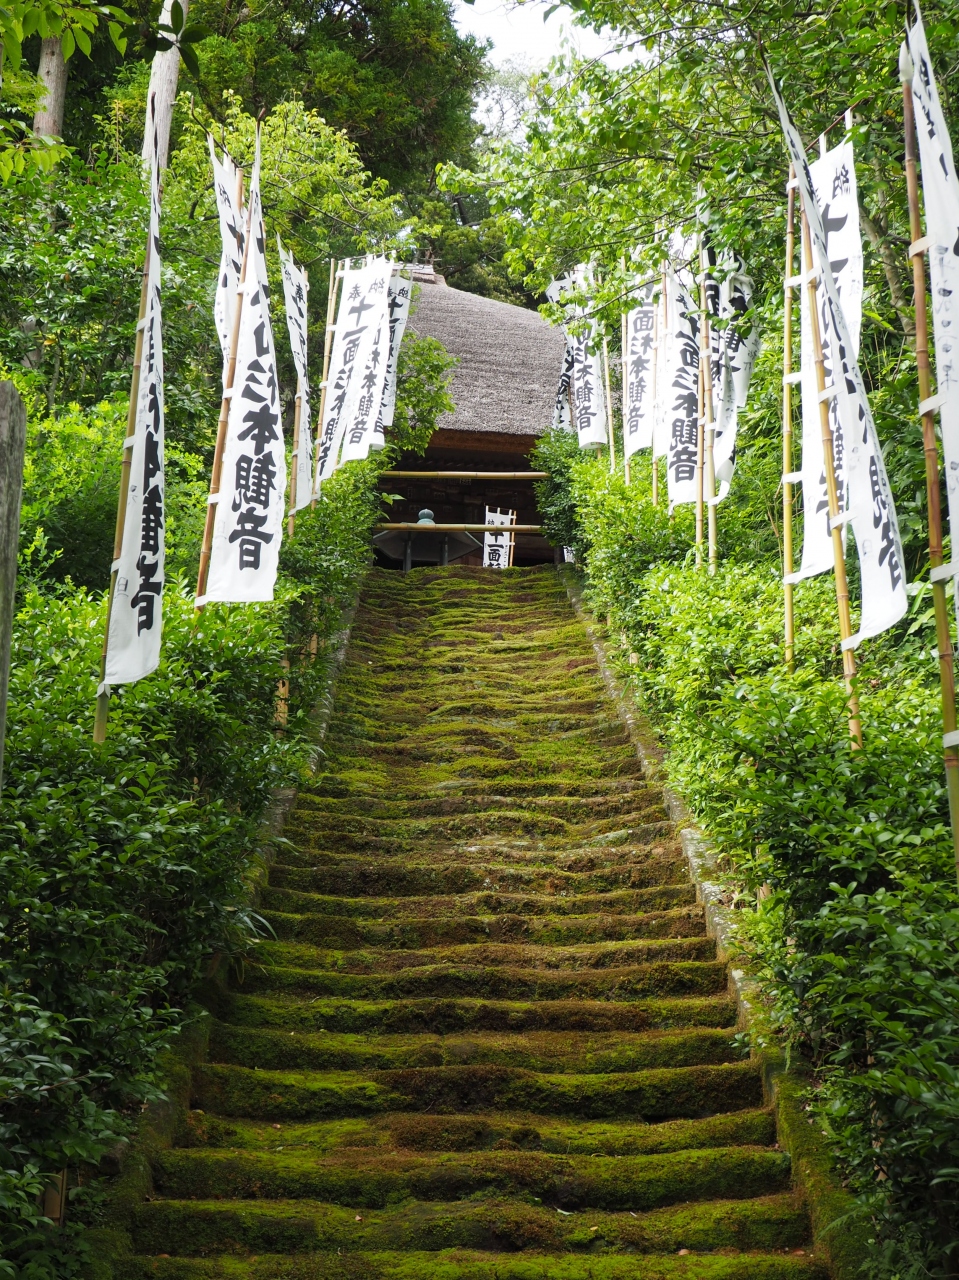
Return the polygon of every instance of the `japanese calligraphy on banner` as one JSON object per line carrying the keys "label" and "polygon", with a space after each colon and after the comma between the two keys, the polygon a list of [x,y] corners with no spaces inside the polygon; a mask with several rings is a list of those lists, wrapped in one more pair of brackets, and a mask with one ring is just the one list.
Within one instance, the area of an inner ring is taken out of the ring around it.
{"label": "japanese calligraphy on banner", "polygon": [[295,367],[297,371],[300,402],[298,447],[293,462],[296,479],[293,510],[299,510],[309,505],[312,498],[313,452],[310,424],[310,392],[308,376],[308,328],[307,311],[308,281],[305,273],[296,264],[291,253],[285,252],[278,236],[277,241],[282,273],[287,324]]}
{"label": "japanese calligraphy on banner", "polygon": [[683,281],[671,265],[666,269],[666,293],[665,302],[669,330],[667,356],[663,366],[663,406],[668,433],[667,458],[667,490],[670,507],[697,500],[696,474],[699,448],[699,326],[697,310]]}
{"label": "japanese calligraphy on banner", "polygon": [[389,285],[396,264],[385,262],[386,272],[381,289],[379,281],[374,282],[371,293],[375,306],[369,317],[375,328],[372,344],[366,353],[363,365],[355,363],[352,384],[360,393],[353,398],[354,407],[344,430],[340,462],[365,459],[374,445],[381,449],[385,444],[385,435],[380,427],[379,441],[377,434],[385,389],[390,348]]}
{"label": "japanese calligraphy on banner", "polygon": [[654,415],[654,367],[656,356],[656,304],[654,299],[655,287],[651,282],[643,287],[640,297],[640,305],[628,312],[625,318],[625,334],[626,348],[623,358],[624,404],[624,452],[627,459],[640,449],[651,448],[653,441]]}
{"label": "japanese calligraphy on banner", "polygon": [[922,21],[917,9],[917,21],[909,33],[909,48],[913,61],[912,91],[914,96],[929,249],[937,389],[940,398],[940,422],[945,462],[950,528],[954,546],[952,561],[959,559],[959,475],[959,186],[951,142],[941,107]]}
{"label": "japanese calligraphy on banner", "polygon": [[283,528],[286,473],[275,351],[269,311],[269,295],[266,283],[265,243],[259,187],[260,167],[259,141],[250,184],[250,244],[240,320],[236,367],[231,396],[205,601],[252,602],[272,600]]}
{"label": "japanese calligraphy on banner", "polygon": [[573,364],[573,349],[570,341],[567,336],[562,368],[558,384],[551,426],[553,430],[572,431],[571,390],[571,379]]}
{"label": "japanese calligraphy on banner", "polygon": [[[808,167],[824,227],[833,276],[853,345],[853,355],[858,355],[863,283],[863,259],[853,145],[845,141]],[[802,476],[804,519],[802,562],[790,580],[796,581],[833,569],[833,560],[817,381],[807,287],[800,289],[802,426]],[[829,423],[833,438],[833,452],[840,512],[847,508],[846,465],[846,445],[843,420],[838,396],[829,402]],[[817,290],[818,317],[827,383],[833,380],[836,336],[830,318],[829,300],[824,289]]]}
{"label": "japanese calligraphy on banner", "polygon": [[[483,567],[501,569],[509,566],[512,558],[512,551],[515,535],[504,531],[503,533],[487,531],[484,536]],[[499,525],[507,527],[516,522],[516,511],[486,508],[485,524],[490,525]]]}
{"label": "japanese calligraphy on banner", "polygon": [[214,186],[222,243],[221,257],[214,303],[214,318],[225,363],[230,350],[233,327],[234,310],[242,264],[245,233],[241,209],[238,203],[238,171],[231,157],[225,151],[221,162],[217,159],[212,136],[207,135],[214,178]]}
{"label": "japanese calligraphy on banner", "polygon": [[[600,356],[594,352],[598,344],[598,328],[593,320],[577,333],[566,332],[569,369],[569,396],[571,404],[571,420],[581,448],[598,448],[608,443],[605,395]],[[574,286],[583,287],[588,283],[588,267],[579,265],[573,275],[552,282],[546,292],[551,301],[560,301],[562,293]],[[566,309],[571,320],[582,320],[586,314],[583,306],[571,305]],[[557,396],[557,411],[562,387],[562,379]]]}
{"label": "japanese calligraphy on banner", "polygon": [[[340,460],[340,449],[347,429],[354,433],[367,422],[372,432],[382,396],[388,334],[381,333],[381,323],[386,315],[389,282],[394,266],[384,258],[377,258],[357,268],[347,266],[344,270],[338,314],[334,330],[323,421],[318,430],[316,476],[317,486],[332,475]],[[378,378],[378,390],[369,387],[367,376],[375,346],[381,365]],[[362,397],[364,414],[358,414]],[[354,455],[365,458],[365,452]]]}
{"label": "japanese calligraphy on banner", "polygon": [[794,165],[812,242],[814,266],[818,268],[819,294],[828,326],[820,331],[829,336],[832,368],[827,377],[827,389],[834,384],[842,428],[848,515],[857,541],[862,587],[860,631],[842,643],[851,648],[864,639],[881,633],[900,619],[907,609],[904,562],[895,509],[870,407],[857,358],[853,335],[845,317],[834,277],[833,242],[827,235],[827,226],[833,219],[832,204],[820,211],[803,144],[769,72],[769,78],[791,159]]}
{"label": "japanese calligraphy on banner", "polygon": [[[143,324],[142,349],[122,543],[118,561],[109,625],[103,687],[133,682],[155,671],[160,659],[165,556],[164,467],[164,403],[159,240],[160,196],[159,192],[158,147],[154,136],[151,158],[146,310]],[[155,98],[151,98],[150,121],[156,135]]]}
{"label": "japanese calligraphy on banner", "polygon": [[715,315],[723,324],[711,328],[711,352],[715,425],[713,456],[717,490],[715,498],[706,500],[718,504],[728,493],[735,465],[735,452],[739,410],[745,407],[753,368],[760,344],[760,334],[756,324],[746,336],[737,320],[750,308],[752,295],[752,280],[742,272],[742,263],[728,255],[719,265],[727,271],[715,290]]}
{"label": "japanese calligraphy on banner", "polygon": [[394,421],[399,353],[409,316],[412,297],[412,281],[395,272],[391,278],[388,291],[389,347],[382,401],[370,446],[375,452],[385,447],[385,428],[391,426]]}

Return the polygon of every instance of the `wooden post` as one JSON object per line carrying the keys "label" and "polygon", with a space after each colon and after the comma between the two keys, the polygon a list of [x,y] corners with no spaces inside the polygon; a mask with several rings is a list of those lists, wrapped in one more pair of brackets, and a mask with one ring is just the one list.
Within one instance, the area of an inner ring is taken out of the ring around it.
{"label": "wooden post", "polygon": [[793,484],[790,478],[792,474],[792,402],[791,391],[793,380],[792,359],[793,298],[791,281],[793,277],[795,253],[795,201],[796,181],[794,168],[791,164],[787,189],[787,212],[784,299],[783,413],[783,544],[785,663],[788,672],[793,672],[795,665],[794,585],[789,579],[793,571]]}
{"label": "wooden post", "polygon": [[[921,415],[925,462],[930,572],[936,627],[944,738],[944,763],[955,859],[959,877],[959,747],[955,687],[954,654],[946,592],[946,575],[936,574],[943,562],[943,541],[939,454],[935,426],[935,408],[929,406]],[[912,244],[910,248],[914,282],[916,345],[920,408],[932,398],[928,337],[928,311],[924,251],[919,245],[922,235],[917,169],[915,115],[911,83],[912,67],[902,66],[902,83],[904,107],[906,174]],[[953,559],[959,558],[959,549],[953,549]]]}
{"label": "wooden post", "polygon": [[718,559],[717,522],[715,495],[714,439],[715,433],[711,355],[711,327],[709,321],[705,247],[700,239],[700,292],[701,328],[700,360],[703,392],[700,431],[702,438],[701,448],[704,452],[704,473],[701,483],[705,495],[708,553],[708,572],[715,576]]}
{"label": "wooden post", "polygon": [[[830,393],[835,394],[835,388],[827,389],[817,302],[817,277],[812,268],[811,240],[806,215],[803,210],[802,225],[804,272],[807,277],[807,291],[820,413],[824,463],[827,487],[829,515],[834,557],[834,574],[841,641],[846,641],[851,635],[850,603],[841,526],[837,522],[839,511],[832,436],[829,420]],[[858,697],[855,691],[856,662],[852,649],[842,647],[844,677],[847,691],[849,731],[855,746],[861,747],[863,740]]]}
{"label": "wooden post", "polygon": [[[252,201],[246,211],[244,249],[237,291],[233,328],[228,358],[212,468],[209,494],[202,540],[196,592],[197,600],[202,600],[207,586],[217,503],[219,496],[223,454],[224,454],[229,414],[236,368],[238,345],[250,246],[252,237]],[[203,610],[203,603],[197,603],[194,610],[197,615]]]}
{"label": "wooden post", "polygon": [[318,422],[316,432],[316,459],[313,486],[312,506],[315,507],[319,485],[320,443],[322,439],[327,391],[327,384],[335,324],[336,301],[339,287],[340,270],[341,262],[331,258],[326,325],[324,339],[324,350],[323,371],[321,384]]}
{"label": "wooden post", "polygon": [[[100,665],[100,686],[105,680],[110,628],[117,578],[116,565],[122,551],[139,393],[145,322],[148,295],[150,262],[152,250],[152,238],[148,232],[141,282],[141,288],[131,381],[126,434],[123,442],[120,481],[113,553]],[[106,739],[110,696],[108,690],[102,689],[97,693],[93,734],[93,741],[101,745]]]}
{"label": "wooden post", "polygon": [[5,731],[12,629],[14,615],[22,485],[25,445],[26,411],[17,389],[11,381],[0,382],[0,786],[2,786]]}
{"label": "wooden post", "polygon": [[616,464],[614,426],[614,414],[612,402],[608,339],[604,335],[603,342],[603,357],[606,398],[607,424],[609,445],[610,472],[615,474]]}

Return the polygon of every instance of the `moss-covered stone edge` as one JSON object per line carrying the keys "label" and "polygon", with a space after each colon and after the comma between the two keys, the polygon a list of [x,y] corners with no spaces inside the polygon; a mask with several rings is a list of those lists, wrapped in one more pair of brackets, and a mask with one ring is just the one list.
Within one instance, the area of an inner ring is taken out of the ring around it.
{"label": "moss-covered stone edge", "polygon": [[[165,1096],[145,1106],[131,1142],[121,1145],[101,1161],[100,1173],[113,1177],[102,1210],[103,1226],[88,1228],[83,1237],[89,1254],[82,1272],[83,1280],[114,1280],[119,1265],[134,1256],[131,1228],[135,1209],[153,1193],[152,1161],[157,1152],[172,1148],[175,1134],[184,1127],[190,1108],[193,1069],[208,1060],[211,1023],[206,1008],[198,1004],[190,1008],[187,1023],[172,1049],[161,1057],[158,1065]],[[310,718],[312,745],[308,765],[316,773],[322,758],[322,745],[332,712],[335,688],[348,650],[352,628],[364,582],[360,582],[353,604],[342,614],[340,630],[335,634],[326,683]],[[250,904],[256,906],[270,867],[272,840],[280,834],[298,796],[297,787],[275,788],[272,801],[261,823],[261,857],[253,866],[248,880]],[[214,955],[206,982],[215,989],[222,986],[220,957]]]}
{"label": "moss-covered stone edge", "polygon": [[[775,1047],[752,1052],[759,1059],[765,1099],[774,1107],[779,1144],[791,1157],[794,1182],[808,1204],[815,1245],[829,1268],[832,1280],[860,1280],[863,1264],[870,1251],[871,1225],[852,1195],[842,1185],[836,1163],[825,1136],[811,1121],[804,1102],[812,1081],[799,1069],[789,1066],[784,1053]],[[719,886],[708,877],[715,864],[708,838],[695,824],[681,795],[666,784],[663,789],[665,808],[678,829],[698,900],[705,908],[708,934],[716,939],[719,956],[730,962],[730,994],[737,1000],[740,1027],[747,1029],[762,1017],[756,1003],[756,985],[737,964]],[[557,568],[571,603],[589,635],[606,690],[625,725],[648,778],[663,783],[664,748],[634,693],[623,685],[609,656],[615,642],[584,600],[585,575],[569,565]]]}

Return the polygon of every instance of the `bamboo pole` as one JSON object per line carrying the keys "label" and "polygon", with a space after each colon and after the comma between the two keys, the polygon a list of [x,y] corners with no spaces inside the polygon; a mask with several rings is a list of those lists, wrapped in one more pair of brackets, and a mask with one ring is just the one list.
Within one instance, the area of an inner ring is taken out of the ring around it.
{"label": "bamboo pole", "polygon": [[627,453],[626,447],[627,443],[626,431],[627,411],[627,382],[628,378],[627,367],[628,321],[628,313],[624,310],[621,320],[622,382],[621,409],[623,428],[624,472],[626,485],[629,486],[631,479],[630,457]]}
{"label": "bamboo pole", "polygon": [[[828,508],[834,556],[834,574],[841,641],[845,642],[852,634],[849,593],[845,565],[842,530],[837,521],[839,516],[838,493],[834,462],[833,441],[829,420],[829,391],[835,394],[834,387],[827,390],[817,302],[818,284],[817,275],[813,272],[811,242],[807,218],[803,210],[802,228],[804,272],[807,278],[807,292],[819,402],[825,475],[827,484]],[[847,692],[849,732],[855,746],[861,747],[863,740],[858,697],[855,690],[856,664],[853,650],[844,646],[842,650],[844,678]]]}
{"label": "bamboo pole", "polygon": [[[207,587],[217,504],[219,497],[223,455],[225,448],[229,414],[236,368],[239,336],[252,232],[252,201],[246,211],[244,249],[237,289],[235,311],[215,447],[208,501],[202,540],[196,592],[197,601],[202,600]],[[196,602],[194,615],[199,615],[205,605]],[[242,174],[238,181],[238,198],[242,196]],[[240,198],[237,205],[242,208]]]}
{"label": "bamboo pole", "polygon": [[[936,572],[943,564],[943,540],[939,454],[935,426],[935,407],[921,413],[925,465],[932,594],[935,614],[944,736],[944,764],[956,867],[959,876],[959,757],[953,645],[950,627],[945,577]],[[931,373],[928,344],[928,311],[924,248],[920,247],[922,232],[917,171],[915,116],[910,76],[903,75],[902,85],[904,110],[906,173],[912,243],[910,250],[914,282],[916,345],[920,408],[932,398]]]}
{"label": "bamboo pole", "polygon": [[[667,275],[664,265],[661,277],[660,299],[657,308],[655,324],[657,328],[656,351],[657,355],[656,362],[657,370],[659,363],[659,345],[668,341]],[[653,505],[659,507],[659,459],[655,452],[656,432],[656,423],[654,418],[654,440],[652,452],[652,499]],[[657,402],[654,396],[654,411]]]}
{"label": "bamboo pole", "polygon": [[700,429],[703,437],[704,459],[703,485],[705,497],[707,527],[708,569],[710,575],[715,575],[718,561],[717,520],[715,497],[715,477],[714,454],[715,428],[711,355],[711,327],[709,321],[705,246],[700,239],[700,304],[702,316],[701,323],[701,349],[700,360],[703,390],[703,411]]}
{"label": "bamboo pole", "polygon": [[612,402],[608,339],[604,336],[603,341],[603,353],[604,375],[606,394],[606,406],[610,464],[610,472],[615,474],[616,464],[614,424],[614,415]]}
{"label": "bamboo pole", "polygon": [[316,457],[313,482],[313,493],[311,505],[315,508],[319,486],[320,444],[322,439],[327,393],[327,386],[332,347],[332,337],[335,327],[335,314],[341,264],[337,259],[331,259],[324,347],[323,371],[320,392],[319,413],[316,434]]}
{"label": "bamboo pole", "polygon": [[697,570],[703,567],[704,531],[704,472],[705,468],[704,427],[704,362],[701,349],[700,354],[697,383],[697,457],[695,473],[696,494],[695,499],[695,561]]}
{"label": "bamboo pole", "polygon": [[[294,412],[292,461],[289,492],[288,536],[293,537],[295,529],[298,466],[301,432],[303,392],[303,382],[298,373]],[[308,296],[308,275],[304,269],[303,274],[307,287],[306,291]]]}
{"label": "bamboo pole", "polygon": [[[128,411],[126,436],[123,442],[120,480],[113,554],[100,667],[100,685],[105,679],[109,640],[109,633],[118,574],[117,565],[122,550],[134,441],[144,338],[144,327],[148,297],[150,261],[153,249],[152,237],[148,231],[142,276]],[[109,691],[105,689],[97,693],[92,741],[99,744],[105,743],[109,713]]]}
{"label": "bamboo pole", "polygon": [[793,307],[792,281],[795,256],[795,200],[796,182],[794,166],[790,165],[787,193],[786,258],[785,267],[784,306],[783,407],[783,541],[785,664],[788,671],[794,672],[795,662],[794,584],[788,580],[793,571],[793,484],[789,478],[792,473],[792,357]]}

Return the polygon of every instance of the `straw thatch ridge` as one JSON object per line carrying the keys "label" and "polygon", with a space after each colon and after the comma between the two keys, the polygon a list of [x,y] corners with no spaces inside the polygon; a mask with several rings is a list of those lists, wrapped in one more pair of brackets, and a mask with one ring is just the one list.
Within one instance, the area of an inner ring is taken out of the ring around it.
{"label": "straw thatch ridge", "polygon": [[550,426],[566,342],[560,330],[549,325],[536,312],[448,287],[439,276],[435,282],[418,285],[409,327],[421,336],[435,337],[459,361],[450,390],[456,412],[442,417],[440,427],[469,432],[484,431],[522,435],[540,435]]}

